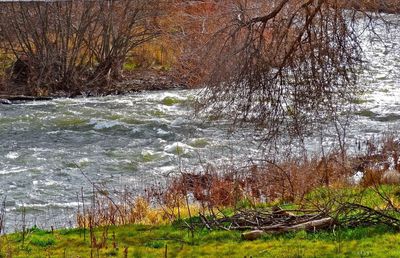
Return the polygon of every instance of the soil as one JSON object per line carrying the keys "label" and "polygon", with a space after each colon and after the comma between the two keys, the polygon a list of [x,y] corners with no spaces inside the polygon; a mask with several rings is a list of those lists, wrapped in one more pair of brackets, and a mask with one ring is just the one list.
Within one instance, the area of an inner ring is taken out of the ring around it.
{"label": "soil", "polygon": [[144,91],[179,89],[191,88],[186,84],[181,82],[173,76],[171,72],[153,69],[142,69],[129,72],[125,72],[122,79],[109,85],[102,87],[86,89],[82,89],[78,91],[71,92],[60,90],[61,91],[50,92],[47,94],[29,94],[24,85],[8,84],[4,84],[2,85],[5,90],[0,89],[0,99],[7,100],[13,103],[17,103],[23,101],[46,100],[50,100],[54,98],[67,97],[67,98],[82,97],[80,96],[88,97],[112,95],[121,95]]}

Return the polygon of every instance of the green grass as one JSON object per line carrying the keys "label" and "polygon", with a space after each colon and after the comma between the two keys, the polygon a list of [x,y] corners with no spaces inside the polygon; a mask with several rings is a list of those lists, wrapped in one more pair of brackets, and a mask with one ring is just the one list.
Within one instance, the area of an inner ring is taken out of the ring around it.
{"label": "green grass", "polygon": [[[384,225],[354,228],[335,228],[327,231],[311,232],[302,231],[282,234],[265,234],[261,239],[254,241],[242,241],[240,231],[210,231],[203,229],[197,229],[193,233],[182,227],[182,221],[177,221],[171,225],[130,225],[115,227],[109,227],[107,231],[103,228],[94,229],[97,242],[101,242],[103,232],[107,232],[105,245],[100,248],[91,248],[89,231],[82,229],[63,229],[53,232],[33,228],[24,234],[20,233],[11,234],[0,237],[0,257],[125,257],[126,252],[128,257],[165,257],[165,251],[168,257],[400,257],[400,250],[397,246],[400,241],[400,233]],[[350,188],[320,188],[306,196],[306,202],[323,204],[333,198],[342,201],[354,202],[372,207],[378,207],[383,205],[383,201],[373,188],[354,187]],[[380,191],[387,193],[396,203],[400,198],[400,186],[380,186]],[[296,208],[296,204],[279,204],[286,209]],[[245,199],[240,205],[244,208],[251,206]],[[198,217],[194,217],[190,220],[186,219],[187,223],[199,221]],[[223,209],[227,216],[233,213],[232,209]]]}
{"label": "green grass", "polygon": [[338,200],[342,203],[346,202],[359,204],[373,208],[382,208],[386,205],[385,201],[381,198],[380,194],[383,194],[392,200],[396,205],[400,204],[400,185],[381,185],[377,187],[353,187],[331,188],[322,187],[315,190],[309,194],[305,196],[304,203],[312,203],[321,206],[334,200]]}
{"label": "green grass", "polygon": [[126,71],[133,71],[139,67],[139,65],[133,61],[127,61],[129,62],[125,62],[123,65],[123,70]]}
{"label": "green grass", "polygon": [[[89,232],[82,229],[60,230],[53,233],[48,231],[36,230],[29,232],[23,242],[20,233],[3,236],[0,241],[0,257],[6,257],[10,254],[14,257],[90,257],[91,253],[96,257],[124,257],[124,253],[128,252],[128,257],[164,257],[166,250],[169,257],[289,257],[400,257],[400,249],[396,248],[400,240],[400,235],[384,226],[352,229],[338,229],[314,233],[302,231],[294,233],[278,235],[265,235],[262,239],[254,241],[242,241],[239,232],[196,230],[193,236],[189,231],[172,226],[152,226],[132,225],[130,226],[112,227],[108,228],[108,236],[106,244],[102,249],[90,248]],[[103,229],[97,229],[96,234],[98,241],[101,237]],[[115,232],[115,242],[112,236]]]}

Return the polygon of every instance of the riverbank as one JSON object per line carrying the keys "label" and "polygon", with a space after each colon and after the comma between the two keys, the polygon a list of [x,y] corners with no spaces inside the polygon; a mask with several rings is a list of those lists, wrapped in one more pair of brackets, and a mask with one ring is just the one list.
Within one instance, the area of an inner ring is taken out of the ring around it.
{"label": "riverbank", "polygon": [[121,79],[110,84],[102,87],[83,87],[78,90],[68,90],[48,91],[50,90],[34,91],[30,90],[26,85],[18,85],[11,82],[3,82],[2,90],[0,90],[0,104],[10,104],[31,101],[36,101],[51,100],[57,98],[93,97],[97,97],[113,95],[122,95],[146,91],[170,90],[177,89],[188,89],[192,87],[180,81],[170,72],[157,69],[152,69],[137,69],[130,71],[126,71]]}
{"label": "riverbank", "polygon": [[[233,171],[236,177],[226,171],[222,174],[194,174],[182,173],[169,183],[167,188],[153,186],[142,194],[128,191],[116,192],[94,183],[86,189],[92,193],[76,194],[77,208],[74,218],[77,228],[56,230],[53,226],[43,230],[23,220],[16,233],[0,236],[0,257],[105,257],[109,256],[122,257],[277,257],[355,257],[365,256],[378,257],[399,256],[400,251],[392,247],[400,238],[400,195],[399,174],[396,170],[392,183],[388,182],[384,172],[380,167],[387,158],[382,152],[381,155],[364,156],[356,163],[357,169],[365,169],[365,173],[358,184],[348,181],[347,175],[336,166],[336,159],[324,160],[326,166],[320,167],[321,162],[314,160],[304,163],[276,164],[269,168],[251,168],[251,174],[245,172],[242,178],[239,171]],[[388,156],[398,157],[397,152],[385,144]],[[323,186],[322,174],[330,175],[329,186]],[[272,168],[278,168],[285,172],[286,179],[279,179],[279,171]],[[0,217],[0,221],[7,222],[9,214],[5,212]],[[25,206],[17,216],[25,219]],[[268,182],[268,175],[274,176],[273,182]],[[48,183],[44,189],[48,190],[52,187]],[[255,236],[249,238],[249,232]]]}
{"label": "riverbank", "polygon": [[[266,232],[252,242],[243,237],[243,230],[211,229],[199,226],[202,222],[201,212],[194,213],[195,208],[191,206],[192,214],[182,212],[182,218],[169,221],[152,222],[148,219],[154,216],[154,212],[161,214],[164,209],[152,209],[148,212],[143,213],[140,220],[135,224],[122,225],[118,226],[106,225],[95,227],[82,227],[73,229],[43,230],[36,227],[22,230],[16,233],[0,236],[0,257],[158,257],[396,257],[400,256],[400,251],[396,246],[400,239],[400,235],[396,224],[391,224],[379,219],[384,217],[375,216],[370,212],[371,223],[367,224],[363,221],[356,221],[356,219],[368,218],[365,213],[358,213],[357,209],[352,212],[340,214],[336,219],[342,222],[324,229],[318,229],[298,230],[284,233],[274,232]],[[258,204],[256,208],[244,205],[235,212],[232,207],[221,207],[214,212],[221,213],[219,217],[231,218],[240,211],[257,211],[261,214],[278,205],[286,210],[313,208],[316,203],[330,205],[334,197],[342,197],[336,201],[348,202],[352,200],[359,205],[376,209],[384,206],[385,200],[381,198],[379,194],[386,193],[397,205],[399,187],[381,185],[377,188],[348,187],[342,188],[321,188],[315,190],[307,196],[307,203],[276,203]],[[360,222],[361,224],[343,225],[348,218],[353,218],[353,222]],[[399,219],[399,214],[395,213],[392,218]],[[210,220],[211,214],[202,218]],[[377,192],[378,188],[383,192]],[[134,212],[140,211],[136,208]]]}

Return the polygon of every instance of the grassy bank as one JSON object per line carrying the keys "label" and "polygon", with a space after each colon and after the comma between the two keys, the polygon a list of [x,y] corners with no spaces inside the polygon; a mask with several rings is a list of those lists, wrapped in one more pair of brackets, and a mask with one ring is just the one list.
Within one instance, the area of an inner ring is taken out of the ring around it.
{"label": "grassy bank", "polygon": [[[275,166],[251,169],[242,176],[233,177],[229,170],[222,174],[207,171],[201,174],[183,173],[168,184],[168,188],[149,188],[146,197],[128,193],[112,193],[94,184],[95,194],[84,206],[78,206],[77,217],[78,229],[63,229],[50,231],[34,228],[0,237],[0,257],[187,257],[400,257],[400,249],[396,246],[400,239],[400,178],[397,146],[394,152],[389,152],[395,145],[386,144],[383,154],[350,159],[358,168],[365,167],[365,172],[359,184],[349,183],[348,176],[352,174],[342,170],[335,159],[316,161],[290,162],[279,165],[280,171]],[[262,236],[253,241],[243,240],[242,233],[256,228],[264,230]],[[395,160],[396,170],[386,170],[377,165],[391,157]],[[329,223],[321,227],[308,223],[329,218]],[[282,182],[277,175],[289,170]],[[329,178],[330,186],[324,186],[323,176]],[[310,226],[297,227],[306,224]]]}
{"label": "grassy bank", "polygon": [[[392,227],[381,224],[366,226],[358,226],[354,228],[339,226],[334,226],[328,229],[315,232],[298,231],[278,234],[266,233],[260,239],[253,241],[246,241],[242,239],[240,231],[209,230],[201,227],[195,227],[190,231],[187,226],[200,218],[196,216],[191,219],[177,220],[165,225],[147,222],[143,219],[139,224],[101,227],[89,229],[65,229],[50,231],[33,228],[25,231],[7,235],[0,237],[0,257],[400,257],[400,249],[396,246],[400,239],[400,234]],[[341,200],[377,208],[385,204],[380,194],[384,193],[397,205],[399,186],[382,186],[378,189],[357,187],[336,189],[318,189],[306,196],[308,204],[326,203],[332,200]],[[301,204],[292,204],[274,203],[288,209],[297,207]],[[235,212],[230,208],[225,210],[229,216]],[[269,204],[264,204],[257,209],[268,208]],[[250,208],[243,206],[240,210]]]}
{"label": "grassy bank", "polygon": [[[0,257],[141,257],[290,257],[399,257],[400,251],[396,246],[400,239],[400,235],[383,226],[370,227],[353,229],[338,229],[331,231],[324,231],[316,233],[308,233],[303,231],[278,235],[266,235],[257,241],[242,241],[238,231],[213,231],[201,230],[195,231],[193,235],[187,231],[174,226],[153,226],[130,225],[108,228],[108,236],[102,248],[90,248],[89,232],[85,233],[82,229],[60,230],[55,232],[32,229],[23,240],[21,232],[1,237]],[[100,239],[103,235],[104,229],[98,228],[95,232]]]}

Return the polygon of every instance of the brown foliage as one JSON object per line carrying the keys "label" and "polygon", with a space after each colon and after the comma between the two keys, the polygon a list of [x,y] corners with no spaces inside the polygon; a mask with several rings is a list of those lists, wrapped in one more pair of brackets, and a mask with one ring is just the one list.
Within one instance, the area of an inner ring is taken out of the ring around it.
{"label": "brown foliage", "polygon": [[364,172],[364,176],[362,182],[363,186],[372,186],[382,184],[394,184],[399,182],[400,176],[400,162],[399,158],[400,150],[400,142],[392,135],[388,135],[383,138],[383,140],[375,140],[377,141],[370,140],[366,143],[368,147],[366,153],[350,159],[354,170]]}
{"label": "brown foliage", "polygon": [[363,177],[359,183],[363,186],[374,186],[382,184],[391,184],[400,182],[399,160],[400,144],[393,136],[388,136],[382,140],[376,142],[368,141],[366,153],[356,156],[345,156],[340,152],[334,152],[324,157],[300,158],[288,158],[279,162],[264,160],[259,164],[243,168],[227,167],[218,168],[206,165],[200,173],[191,173],[185,172],[172,179],[165,190],[150,191],[149,196],[155,198],[158,204],[166,206],[172,209],[181,203],[187,197],[204,208],[229,206],[234,208],[244,200],[248,200],[251,204],[264,203],[271,203],[277,200],[294,202],[303,200],[308,193],[320,187],[335,187],[358,183],[353,181],[352,177],[357,172],[363,172]]}
{"label": "brown foliage", "polygon": [[168,30],[166,39],[175,46],[175,53],[176,61],[174,64],[175,77],[182,82],[193,87],[202,86],[212,67],[207,58],[207,42],[212,38],[215,31],[221,24],[222,20],[219,20],[220,14],[224,9],[225,1],[205,0],[207,1],[176,1],[171,7],[170,14],[170,19],[166,21]]}
{"label": "brown foliage", "polygon": [[211,166],[206,167],[202,173],[182,173],[170,182],[167,189],[163,191],[154,191],[149,195],[156,198],[158,203],[162,205],[172,207],[189,196],[202,207],[206,209],[213,207],[235,207],[240,204],[243,200],[247,200],[253,204],[264,202],[273,202],[277,200],[294,201],[303,199],[305,195],[314,189],[323,186],[329,186],[347,183],[347,178],[351,173],[348,167],[344,166],[339,160],[337,155],[332,154],[328,157],[319,159],[315,158],[311,159],[293,159],[287,160],[278,164],[271,162],[266,162],[258,166],[254,165],[244,169],[238,169],[232,168],[219,170]]}

